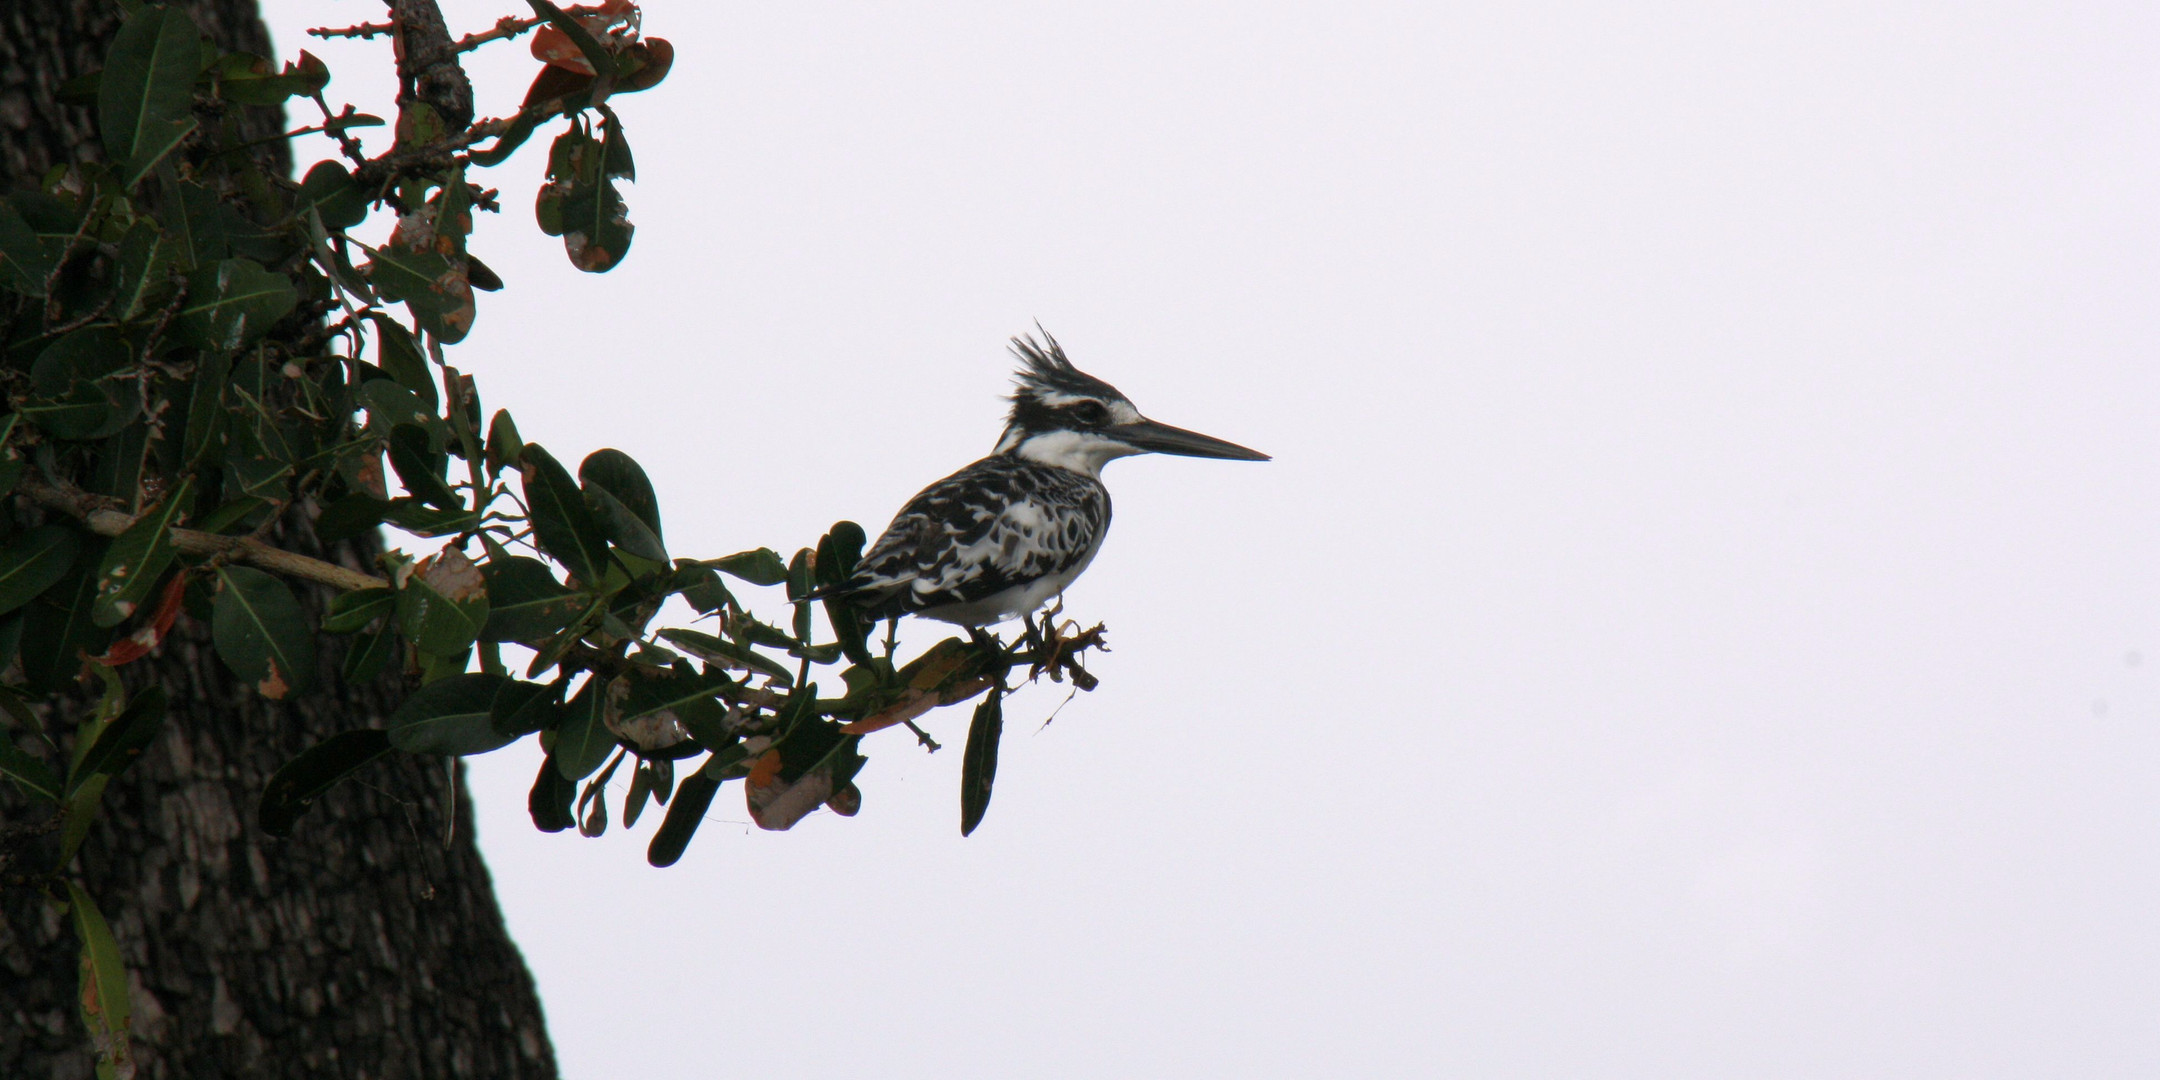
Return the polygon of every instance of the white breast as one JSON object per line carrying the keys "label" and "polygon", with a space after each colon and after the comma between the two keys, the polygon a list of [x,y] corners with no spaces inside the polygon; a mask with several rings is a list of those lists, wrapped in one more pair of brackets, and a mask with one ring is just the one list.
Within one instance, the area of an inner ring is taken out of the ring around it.
{"label": "white breast", "polygon": [[1068,568],[1024,584],[1013,586],[970,602],[923,609],[916,613],[923,617],[969,627],[992,625],[1038,610],[1060,594],[1087,569],[1101,547],[1103,533],[1098,533],[1094,542],[1083,556]]}

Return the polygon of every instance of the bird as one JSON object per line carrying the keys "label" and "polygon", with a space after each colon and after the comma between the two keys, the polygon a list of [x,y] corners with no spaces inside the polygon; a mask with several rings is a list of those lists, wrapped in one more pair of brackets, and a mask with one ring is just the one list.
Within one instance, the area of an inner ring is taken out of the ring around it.
{"label": "bird", "polygon": [[1095,559],[1111,522],[1111,499],[1099,473],[1110,460],[1145,453],[1250,461],[1269,461],[1271,456],[1230,442],[1147,419],[1117,388],[1076,368],[1056,339],[1038,325],[1041,342],[1030,335],[1011,338],[1011,352],[1020,363],[1005,427],[989,455],[926,487],[905,504],[888,527],[860,558],[851,576],[828,592],[875,621],[913,615],[965,627],[972,631],[1019,616],[1035,631],[1031,615],[1064,591]]}

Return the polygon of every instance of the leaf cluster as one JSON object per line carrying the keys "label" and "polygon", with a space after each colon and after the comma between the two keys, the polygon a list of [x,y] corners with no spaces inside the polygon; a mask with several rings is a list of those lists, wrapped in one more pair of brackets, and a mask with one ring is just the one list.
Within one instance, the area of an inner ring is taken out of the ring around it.
{"label": "leaf cluster", "polygon": [[[847,521],[786,558],[766,546],[711,559],[671,553],[656,491],[637,461],[606,448],[569,465],[523,435],[507,410],[484,411],[476,383],[443,354],[472,330],[479,293],[504,284],[470,247],[478,215],[500,210],[495,193],[472,180],[557,123],[535,216],[581,270],[606,272],[628,255],[633,234],[618,186],[636,173],[614,96],[658,85],[673,62],[666,40],[641,36],[640,11],[626,0],[564,10],[544,0],[439,54],[532,35],[539,73],[513,116],[465,122],[411,96],[400,98],[391,149],[368,158],[350,132],[387,121],[329,102],[330,70],[307,52],[286,63],[213,48],[180,7],[130,3],[102,69],[63,88],[99,116],[101,157],[69,163],[0,202],[0,495],[0,713],[0,775],[53,812],[59,857],[33,880],[71,910],[84,950],[83,1011],[104,1075],[126,1072],[126,980],[103,915],[66,872],[96,817],[105,785],[152,744],[170,704],[156,688],[129,693],[122,671],[152,654],[182,617],[207,624],[219,661],[263,698],[285,699],[398,671],[416,688],[382,727],[343,731],[288,761],[261,792],[260,826],[283,835],[335,784],[390,754],[473,755],[534,737],[547,752],[528,799],[538,828],[599,836],[609,825],[611,781],[627,771],[621,821],[663,808],[647,857],[657,867],[678,861],[721,787],[737,781],[759,826],[785,830],[819,807],[854,815],[867,735],[906,724],[932,709],[980,697],[963,762],[962,831],[980,823],[994,780],[1002,698],[1016,668],[1093,687],[1080,659],[1102,636],[1049,625],[1014,645],[977,632],[904,660],[853,607],[821,595],[850,576],[867,537]],[[291,181],[249,133],[277,125],[287,105],[312,105],[321,120],[275,137],[322,136],[336,152]],[[418,553],[389,550],[368,574],[309,555],[387,525],[423,542]],[[47,730],[38,707],[83,679],[101,691],[71,738]],[[655,624],[670,600],[698,613],[688,627]],[[381,244],[359,238],[382,215],[396,222]],[[303,603],[296,581],[330,592],[327,603]],[[394,27],[364,25],[320,34],[368,37]],[[786,614],[768,621],[747,601],[763,598]]]}
{"label": "leaf cluster", "polygon": [[[312,693],[336,654],[346,682],[402,670],[420,687],[381,730],[347,732],[301,754],[267,785],[259,816],[267,830],[285,833],[332,784],[385,754],[476,755],[532,735],[548,750],[529,805],[539,828],[601,833],[606,789],[619,767],[631,769],[622,819],[634,822],[648,802],[668,808],[650,860],[673,863],[719,785],[740,779],[757,823],[783,830],[820,805],[853,814],[865,735],[988,692],[972,733],[963,828],[978,823],[994,772],[997,704],[1016,665],[1093,687],[1078,658],[1101,637],[951,638],[906,662],[845,602],[811,597],[846,580],[867,538],[849,521],[787,558],[766,547],[713,559],[671,556],[653,484],[628,454],[602,449],[569,468],[501,411],[485,412],[475,382],[443,359],[476,319],[475,293],[501,284],[467,244],[496,196],[467,177],[508,157],[545,122],[560,121],[536,215],[579,268],[603,272],[626,256],[632,234],[616,184],[636,174],[612,96],[657,85],[673,62],[665,40],[640,37],[638,9],[622,0],[568,10],[531,0],[532,19],[505,19],[463,47],[533,31],[540,71],[516,115],[454,128],[427,102],[401,98],[393,148],[366,158],[348,132],[383,120],[328,104],[329,69],[309,53],[285,63],[213,49],[179,7],[134,7],[100,70],[66,89],[99,109],[104,161],[77,161],[0,200],[0,484],[18,510],[0,521],[0,705],[44,739],[30,706],[93,674],[108,687],[69,764],[0,739],[0,774],[57,808],[77,834],[96,811],[98,779],[125,766],[142,743],[94,753],[104,722],[144,730],[115,672],[153,652],[180,617],[206,621],[222,663],[266,698]],[[326,135],[340,151],[291,182],[267,167],[241,121],[304,100],[323,120],[280,136]],[[388,551],[370,576],[278,548],[297,528],[330,545],[386,525],[427,542],[421,554]],[[781,588],[785,618],[762,620],[740,594]],[[294,577],[341,590],[318,615],[294,593]],[[396,216],[388,240],[371,246],[356,234],[377,213]],[[699,613],[689,627],[653,625],[671,598]]]}

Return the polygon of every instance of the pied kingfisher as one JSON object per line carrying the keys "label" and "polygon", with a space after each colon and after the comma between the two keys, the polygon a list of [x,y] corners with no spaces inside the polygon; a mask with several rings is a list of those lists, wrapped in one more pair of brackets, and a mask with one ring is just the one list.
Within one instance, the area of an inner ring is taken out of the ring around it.
{"label": "pied kingfisher", "polygon": [[1221,440],[1149,420],[1116,388],[1076,369],[1046,330],[1040,345],[1030,336],[1012,338],[1012,352],[1021,362],[1006,428],[990,455],[929,486],[909,501],[860,561],[849,581],[829,591],[876,620],[914,614],[971,628],[1028,616],[1065,590],[1088,566],[1101,546],[1111,518],[1111,503],[1099,471],[1111,459],[1148,452],[1264,462],[1270,456]]}

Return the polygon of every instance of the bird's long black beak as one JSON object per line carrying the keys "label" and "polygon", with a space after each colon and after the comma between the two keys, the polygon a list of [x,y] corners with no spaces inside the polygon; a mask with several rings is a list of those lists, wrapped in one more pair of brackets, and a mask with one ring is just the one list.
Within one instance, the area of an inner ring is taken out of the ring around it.
{"label": "bird's long black beak", "polygon": [[1271,460],[1269,455],[1216,438],[1150,420],[1143,419],[1136,422],[1112,426],[1104,432],[1139,450],[1185,456],[1225,459],[1259,461]]}

